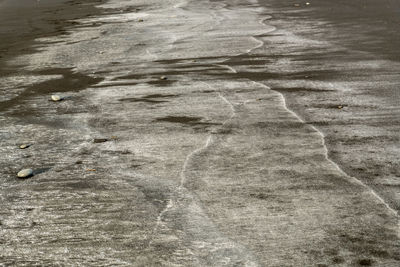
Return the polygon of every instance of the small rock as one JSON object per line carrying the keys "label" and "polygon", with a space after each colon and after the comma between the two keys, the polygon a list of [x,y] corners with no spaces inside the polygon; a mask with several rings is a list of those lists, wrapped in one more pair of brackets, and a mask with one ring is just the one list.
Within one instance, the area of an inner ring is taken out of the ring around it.
{"label": "small rock", "polygon": [[336,107],[339,109],[343,109],[343,107],[344,106],[340,105]]}
{"label": "small rock", "polygon": [[108,139],[104,138],[97,138],[93,140],[93,143],[103,143],[108,141]]}
{"label": "small rock", "polygon": [[28,144],[22,144],[18,147],[21,149],[25,149],[30,147],[32,145]]}
{"label": "small rock", "polygon": [[59,101],[63,100],[63,98],[61,96],[57,95],[52,95],[51,98],[51,100],[56,102]]}
{"label": "small rock", "polygon": [[160,79],[162,80],[166,80],[169,79],[165,76],[161,76]]}
{"label": "small rock", "polygon": [[27,178],[33,176],[33,170],[31,169],[25,169],[21,170],[20,172],[18,172],[17,176],[20,178]]}
{"label": "small rock", "polygon": [[83,164],[82,160],[79,160],[74,163],[76,164]]}

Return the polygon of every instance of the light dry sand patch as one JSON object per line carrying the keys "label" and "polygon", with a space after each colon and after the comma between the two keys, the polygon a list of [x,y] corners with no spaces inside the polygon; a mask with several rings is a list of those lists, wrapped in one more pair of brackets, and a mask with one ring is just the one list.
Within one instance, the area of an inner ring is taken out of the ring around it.
{"label": "light dry sand patch", "polygon": [[[14,61],[26,64],[32,69],[44,67],[50,62],[62,62],[62,66],[95,77],[100,76],[105,80],[78,92],[70,93],[71,99],[55,106],[47,101],[40,113],[42,123],[28,124],[25,120],[23,128],[8,126],[2,135],[15,133],[15,140],[33,140],[37,143],[30,152],[31,158],[23,159],[19,150],[3,161],[43,166],[51,159],[49,169],[29,180],[16,181],[10,169],[3,187],[1,258],[5,263],[104,266],[310,266],[348,265],[369,262],[380,265],[395,266],[398,262],[398,220],[369,190],[348,177],[328,158],[321,134],[287,109],[282,95],[245,77],[235,76],[240,69],[228,63],[228,59],[251,53],[264,44],[253,36],[271,32],[276,28],[264,25],[257,2],[236,1],[232,3],[201,1],[111,1],[103,7],[122,9],[131,6],[140,10],[84,20],[85,23],[102,22],[98,28],[79,28],[62,39],[62,43],[31,56],[18,58]],[[93,144],[93,138],[109,138],[108,142]],[[42,98],[34,98],[31,103],[43,106]],[[12,126],[15,121],[10,117],[5,123]],[[13,145],[10,141],[5,148],[11,150]]]}

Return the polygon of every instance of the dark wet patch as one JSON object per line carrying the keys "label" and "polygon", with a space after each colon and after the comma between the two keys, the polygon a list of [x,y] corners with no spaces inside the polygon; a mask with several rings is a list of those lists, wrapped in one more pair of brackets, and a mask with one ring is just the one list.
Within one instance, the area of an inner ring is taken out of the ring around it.
{"label": "dark wet patch", "polygon": [[235,93],[244,93],[255,92],[261,90],[258,88],[254,88],[256,89],[243,89],[235,90]]}
{"label": "dark wet patch", "polygon": [[330,109],[339,109],[339,110],[344,108],[347,107],[348,107],[348,105],[342,104],[313,104],[311,105],[307,105],[307,107],[319,108]]}
{"label": "dark wet patch", "polygon": [[93,143],[103,143],[109,141],[109,139],[105,138],[97,138],[93,140]]}
{"label": "dark wet patch", "polygon": [[170,102],[167,100],[160,100],[160,98],[170,98],[179,96],[180,95],[168,94],[150,94],[152,95],[147,95],[142,97],[136,98],[127,98],[119,99],[119,101],[136,102],[141,102],[157,104],[157,103],[161,103]]}
{"label": "dark wet patch", "polygon": [[332,258],[332,262],[335,264],[341,264],[345,262],[344,258],[343,258],[339,256]]}
{"label": "dark wet patch", "polygon": [[104,84],[103,86],[103,84],[92,86],[94,88],[105,88],[109,87],[124,86],[134,86],[140,83],[135,82],[131,82],[129,83],[122,83],[108,84]]}
{"label": "dark wet patch", "polygon": [[170,75],[176,75],[183,74],[183,72],[175,71],[168,71],[170,72],[166,72],[152,73],[151,75],[147,74],[146,75],[140,74],[129,74],[121,76],[115,77],[117,78],[112,79],[112,81],[123,80],[135,80],[150,79],[152,80],[145,82],[148,84],[154,86],[160,87],[164,86],[168,86],[176,82],[176,80],[165,78],[163,79],[159,77],[166,77]]}
{"label": "dark wet patch", "polygon": [[118,99],[118,101],[125,102],[142,102],[155,104],[160,103],[169,102],[167,101],[161,100],[157,100],[141,98],[125,98],[121,99]]}
{"label": "dark wet patch", "polygon": [[297,87],[290,87],[286,88],[273,88],[271,89],[280,92],[285,92],[289,93],[296,92],[334,92],[335,90],[317,89],[313,88]]}
{"label": "dark wet patch", "polygon": [[[213,64],[218,64],[222,62],[224,62],[228,59],[230,59],[230,57],[221,57],[217,56],[215,57],[201,57],[177,59],[160,60],[156,61],[158,63],[168,65],[181,65],[183,66],[188,64],[189,62],[191,65],[198,66],[209,66]],[[266,56],[262,54],[252,54],[250,55],[246,55],[247,58],[253,58],[258,59]],[[207,63],[204,63],[205,60]]]}
{"label": "dark wet patch", "polygon": [[267,122],[269,121],[266,121],[262,122],[258,122],[253,124],[253,126],[259,128],[264,129],[268,129],[272,130],[281,131],[284,129],[296,129],[303,128],[307,125],[306,124],[300,121],[286,122],[279,122],[273,121]]}
{"label": "dark wet patch", "polygon": [[371,266],[373,264],[373,260],[371,259],[360,259],[359,261],[358,259],[358,264],[361,266]]}
{"label": "dark wet patch", "polygon": [[166,122],[183,124],[195,126],[206,126],[221,125],[221,123],[216,123],[204,122],[200,121],[203,119],[201,117],[197,117],[179,116],[166,116],[168,117],[164,117],[156,119],[157,122]]}
{"label": "dark wet patch", "polygon": [[263,193],[251,193],[250,196],[251,197],[264,200],[268,199],[272,199],[276,198],[276,196]]}
{"label": "dark wet patch", "polygon": [[[79,91],[87,88],[103,80],[103,78],[94,78],[87,75],[75,72],[70,68],[58,68],[54,69],[47,69],[34,72],[34,74],[45,75],[62,75],[62,77],[53,79],[39,83],[26,87],[24,91],[14,98],[9,100],[0,102],[0,112],[6,111],[9,109],[22,104],[27,99],[33,96],[42,95],[46,95],[55,92],[66,92]],[[13,111],[12,115],[31,115],[32,111],[22,106],[18,109]]]}
{"label": "dark wet patch", "polygon": [[218,129],[214,131],[213,130],[213,134],[224,135],[229,135],[237,133],[238,132],[231,128],[227,128],[225,127],[223,128]]}
{"label": "dark wet patch", "polygon": [[[325,81],[334,79],[339,72],[334,70],[323,70],[301,71],[295,71],[287,73],[277,72],[269,72],[265,71],[261,72],[257,71],[246,71],[239,71],[235,73],[225,71],[225,68],[216,66],[216,64],[223,64],[235,68],[235,66],[250,66],[255,70],[259,67],[263,67],[269,63],[273,63],[276,59],[289,57],[296,58],[296,55],[287,55],[283,54],[266,57],[265,55],[259,54],[253,54],[251,55],[245,54],[232,57],[228,59],[224,57],[184,58],[186,59],[161,60],[156,62],[174,67],[175,71],[170,71],[167,73],[161,73],[164,75],[192,73],[203,73],[209,71],[207,74],[211,76],[215,76],[221,78],[227,78],[235,80],[242,79],[248,79],[254,81],[265,81],[269,79],[276,79],[301,80],[308,79]],[[193,63],[193,60],[201,61],[213,61],[209,63]],[[200,67],[204,67],[199,69],[193,69],[193,66]],[[297,59],[301,61],[306,59]]]}
{"label": "dark wet patch", "polygon": [[176,82],[176,80],[166,79],[157,79],[159,80],[154,80],[147,82],[147,84],[159,87],[166,86],[168,86]]}
{"label": "dark wet patch", "polygon": [[375,249],[373,249],[369,252],[373,255],[377,257],[384,258],[390,258],[391,256],[389,252],[385,250]]}
{"label": "dark wet patch", "polygon": [[[4,61],[0,59],[0,75],[4,75],[7,73],[13,73],[21,66],[12,66],[7,63],[7,60],[13,57],[37,52],[40,47],[48,45],[48,42],[39,43],[36,38],[57,36],[69,33],[71,28],[77,28],[81,23],[74,21],[83,17],[87,17],[105,12],[105,10],[94,6],[100,4],[105,0],[69,1],[40,1],[20,0],[18,1],[9,1],[7,2],[16,2],[10,5],[3,5],[0,14],[0,48]],[[80,25],[83,27],[90,27],[87,25]]]}
{"label": "dark wet patch", "polygon": [[134,153],[127,149],[123,149],[125,150],[102,150],[102,153],[105,154],[114,156],[117,155],[133,155]]}
{"label": "dark wet patch", "polygon": [[145,99],[161,98],[166,98],[177,97],[180,95],[176,94],[150,94],[152,95],[148,95],[141,97]]}
{"label": "dark wet patch", "polygon": [[200,92],[203,93],[208,93],[206,94],[210,93],[214,93],[217,91],[213,90],[204,90]]}
{"label": "dark wet patch", "polygon": [[156,119],[158,121],[170,122],[174,123],[191,124],[200,122],[202,118],[200,117],[196,117],[178,116],[169,116],[165,117]]}

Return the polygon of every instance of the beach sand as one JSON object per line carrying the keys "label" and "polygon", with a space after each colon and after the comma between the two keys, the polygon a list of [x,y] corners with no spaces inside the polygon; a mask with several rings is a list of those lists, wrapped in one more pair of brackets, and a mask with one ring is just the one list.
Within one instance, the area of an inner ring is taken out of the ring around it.
{"label": "beach sand", "polygon": [[[277,1],[261,2],[248,0],[222,1],[158,0],[117,0],[83,5],[80,1],[59,2],[59,6],[45,8],[51,15],[35,34],[24,33],[24,40],[17,36],[18,45],[5,44],[7,52],[1,59],[0,146],[1,179],[0,184],[0,263],[6,265],[167,266],[397,266],[400,262],[397,171],[397,126],[396,91],[391,87],[399,78],[394,74],[388,78],[388,70],[396,70],[398,63],[375,51],[360,50],[329,36],[339,34],[341,25],[326,17],[309,16],[310,10],[324,10],[324,6],[281,4]],[[18,179],[15,174],[22,168],[33,168],[34,176],[28,179]],[[63,101],[49,101],[54,94],[61,96]],[[28,148],[20,149],[19,144],[30,144]],[[59,18],[61,27],[54,30]]]}

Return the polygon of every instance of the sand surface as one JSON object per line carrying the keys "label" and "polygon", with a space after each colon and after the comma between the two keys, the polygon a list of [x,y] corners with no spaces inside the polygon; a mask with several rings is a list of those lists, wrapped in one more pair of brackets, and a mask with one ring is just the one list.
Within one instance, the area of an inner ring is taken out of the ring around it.
{"label": "sand surface", "polygon": [[[325,1],[297,6],[279,1],[112,0],[107,2],[47,1],[26,14],[27,24],[16,23],[22,30],[15,35],[0,28],[9,41],[1,45],[0,110],[0,265],[33,266],[53,265],[116,266],[394,266],[400,265],[398,142],[398,64],[397,51],[380,53],[378,44],[357,48],[355,41],[374,42],[376,32],[369,25],[366,31],[343,30],[344,17],[330,15],[333,7],[348,10],[347,25],[365,25],[350,18],[360,18],[341,0],[336,6]],[[16,179],[16,173],[23,168],[32,168],[35,175],[28,179]],[[8,1],[0,1],[0,10],[13,10]],[[59,94],[64,101],[49,102],[52,94]],[[388,29],[394,29],[396,21],[389,19]],[[20,25],[34,25],[35,33]],[[27,149],[19,149],[20,144],[30,144]]]}

